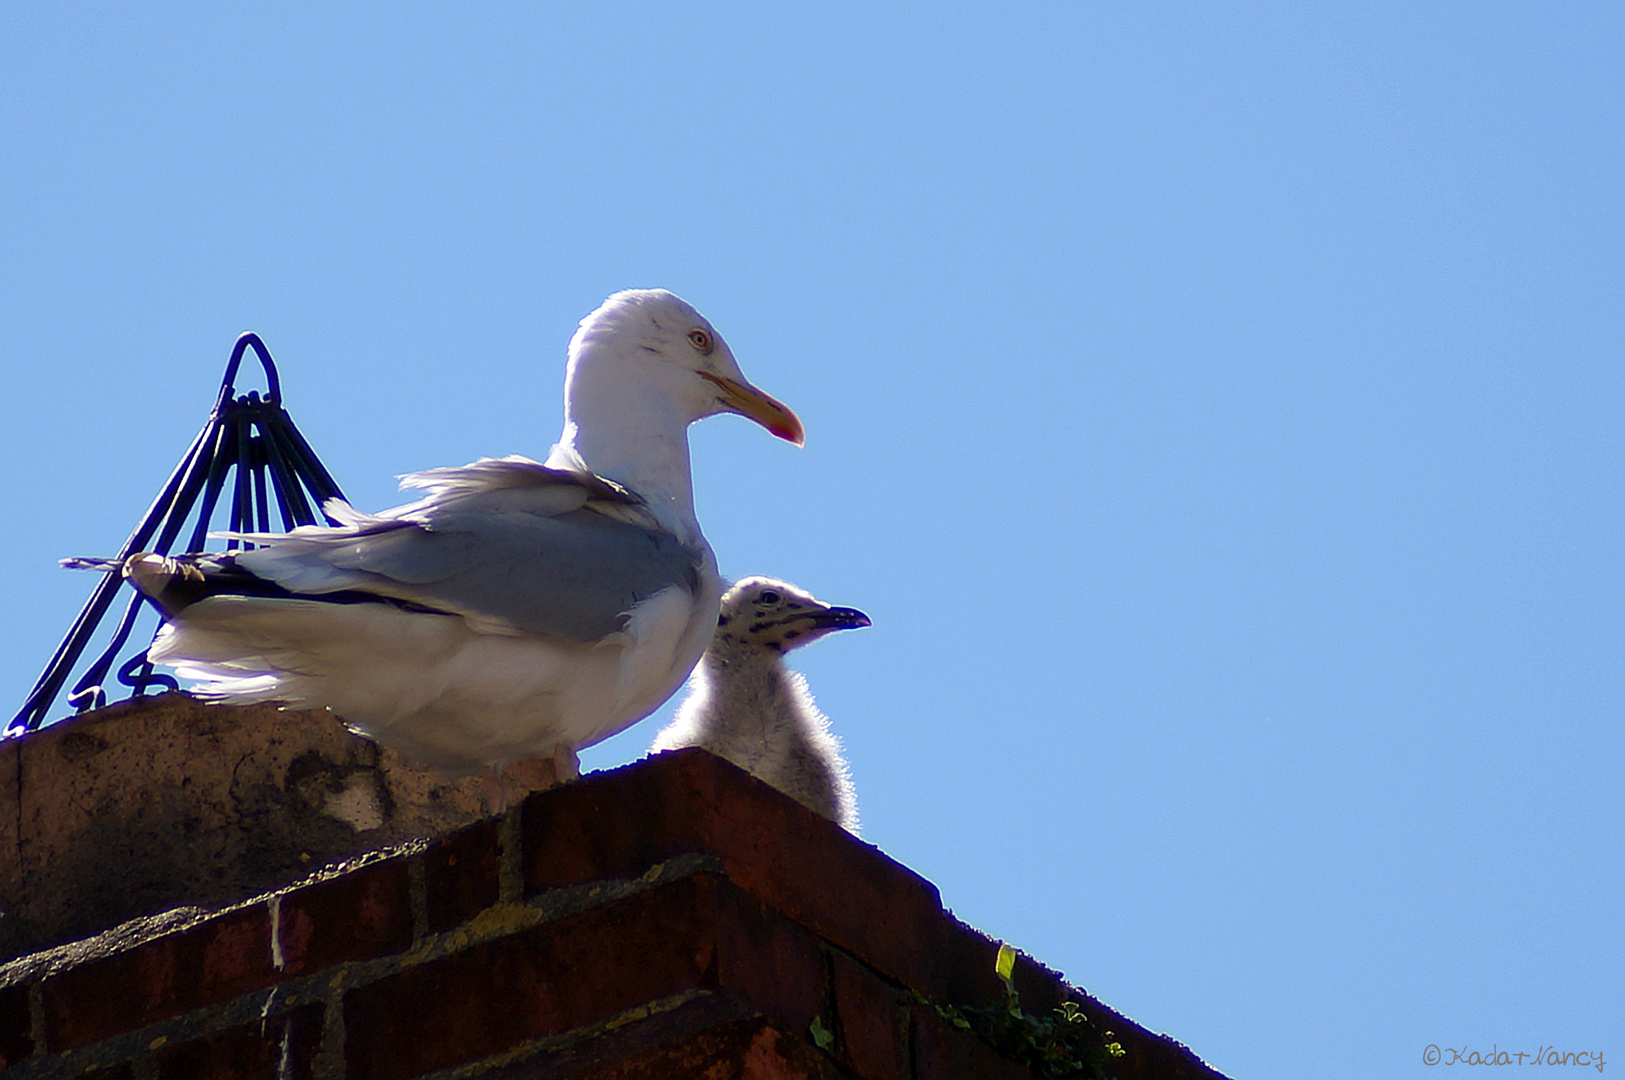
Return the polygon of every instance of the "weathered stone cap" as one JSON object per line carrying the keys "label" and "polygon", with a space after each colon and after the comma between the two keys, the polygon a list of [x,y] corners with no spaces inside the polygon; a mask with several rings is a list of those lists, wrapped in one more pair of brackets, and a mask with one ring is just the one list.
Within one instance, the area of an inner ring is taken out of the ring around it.
{"label": "weathered stone cap", "polygon": [[351,733],[326,711],[283,711],[271,706],[213,706],[179,693],[124,702],[77,716],[23,737],[0,742],[0,960],[93,934],[132,918],[186,905],[211,909],[293,881],[333,861],[408,840],[443,833],[483,815],[478,780],[455,781]]}

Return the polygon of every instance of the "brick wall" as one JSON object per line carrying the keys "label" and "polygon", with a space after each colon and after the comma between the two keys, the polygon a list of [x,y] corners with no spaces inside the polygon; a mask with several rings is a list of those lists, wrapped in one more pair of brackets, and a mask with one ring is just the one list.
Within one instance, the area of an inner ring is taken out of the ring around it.
{"label": "brick wall", "polygon": [[[313,1077],[384,1080],[419,1076],[517,1078],[798,1078],[884,1080],[1029,1077],[1030,1073],[945,1017],[938,1005],[983,1006],[1004,1000],[994,968],[997,944],[947,915],[931,883],[718,758],[688,749],[528,797],[509,814],[331,869],[315,879],[204,917],[136,920],[89,940],[24,957],[0,969],[0,1078]],[[1073,999],[1114,1032],[1127,1053],[1112,1066],[1119,1078],[1219,1078],[1185,1048],[1136,1026],[1024,957],[1014,969],[1024,1008],[1037,1013]]]}

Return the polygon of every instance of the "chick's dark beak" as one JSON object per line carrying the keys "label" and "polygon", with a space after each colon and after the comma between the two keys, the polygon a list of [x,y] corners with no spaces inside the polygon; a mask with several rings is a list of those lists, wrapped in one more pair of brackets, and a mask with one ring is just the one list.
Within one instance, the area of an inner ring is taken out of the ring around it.
{"label": "chick's dark beak", "polygon": [[862,611],[849,607],[831,607],[823,610],[807,613],[807,617],[821,630],[830,631],[868,627],[872,625],[871,619]]}

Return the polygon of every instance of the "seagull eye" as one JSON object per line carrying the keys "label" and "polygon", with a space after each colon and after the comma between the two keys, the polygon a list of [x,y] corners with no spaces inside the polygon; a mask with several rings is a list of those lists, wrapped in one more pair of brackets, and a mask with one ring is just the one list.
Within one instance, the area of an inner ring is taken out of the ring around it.
{"label": "seagull eye", "polygon": [[687,336],[695,348],[703,354],[710,354],[714,347],[714,341],[711,335],[704,329],[697,328],[690,331]]}
{"label": "seagull eye", "polygon": [[759,600],[762,604],[769,605],[776,605],[781,601],[782,597],[778,592],[771,590],[767,590],[760,594]]}

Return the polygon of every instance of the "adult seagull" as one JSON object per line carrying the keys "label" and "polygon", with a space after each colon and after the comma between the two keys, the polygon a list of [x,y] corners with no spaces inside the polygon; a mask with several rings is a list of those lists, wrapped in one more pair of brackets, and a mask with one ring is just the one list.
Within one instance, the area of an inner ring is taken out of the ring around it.
{"label": "adult seagull", "polygon": [[617,292],[582,321],[568,348],[562,436],[545,463],[513,456],[406,475],[401,486],[428,490],[422,500],[373,515],[334,500],[324,509],[338,524],[239,537],[260,547],[174,558],[143,553],[126,560],[121,570],[168,618],[148,656],[195,680],[204,698],[231,703],[274,701],[297,707],[328,707],[357,732],[456,774],[500,769],[515,761],[552,757],[565,778],[577,773],[576,752],[622,730],[659,707],[685,679],[713,636],[724,583],[694,513],[687,426],[723,411],[744,415],[799,447],[805,434],[794,412],[747,382],[726,343],[696,308],[664,289]]}

